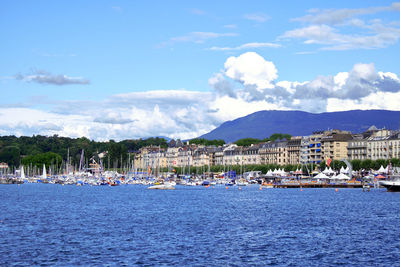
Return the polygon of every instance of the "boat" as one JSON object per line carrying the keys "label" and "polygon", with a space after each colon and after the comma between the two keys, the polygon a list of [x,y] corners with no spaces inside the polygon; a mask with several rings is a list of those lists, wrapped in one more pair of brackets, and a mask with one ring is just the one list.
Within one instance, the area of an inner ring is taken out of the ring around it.
{"label": "boat", "polygon": [[162,183],[160,184],[159,184],[148,187],[148,189],[152,189],[167,190],[172,190],[176,188],[170,183]]}
{"label": "boat", "polygon": [[262,188],[274,188],[274,185],[271,183],[263,182],[265,183],[262,183],[261,187],[262,185]]}
{"label": "boat", "polygon": [[204,180],[201,185],[204,186],[210,186],[211,183],[207,180]]}
{"label": "boat", "polygon": [[[391,167],[391,165],[387,167],[390,170],[386,172],[389,174],[388,175],[388,179],[387,180],[379,181],[379,183],[378,184],[386,188],[388,192],[400,192],[400,174],[399,172],[395,172],[395,173],[390,171]],[[375,177],[378,178],[379,176]],[[382,165],[381,168],[383,168]]]}
{"label": "boat", "polygon": [[394,177],[390,180],[380,181],[379,184],[380,185],[386,188],[388,192],[400,192],[400,176],[395,176],[397,177]]}

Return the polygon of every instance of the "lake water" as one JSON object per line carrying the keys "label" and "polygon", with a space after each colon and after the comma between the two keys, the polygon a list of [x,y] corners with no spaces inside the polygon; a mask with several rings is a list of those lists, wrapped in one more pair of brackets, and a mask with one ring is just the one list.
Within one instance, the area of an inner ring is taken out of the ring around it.
{"label": "lake water", "polygon": [[331,265],[386,266],[400,265],[400,193],[387,193],[384,188],[362,193],[362,189],[313,189],[269,189],[259,190],[258,186],[243,187],[241,191],[236,187],[221,187],[211,188],[177,186],[177,190],[148,190],[143,186],[85,186],[81,187],[39,184],[25,184],[21,185],[0,185],[0,266],[60,265],[65,266],[87,265],[128,266],[136,265],[155,266],[258,266],[274,265],[295,266],[327,266]]}

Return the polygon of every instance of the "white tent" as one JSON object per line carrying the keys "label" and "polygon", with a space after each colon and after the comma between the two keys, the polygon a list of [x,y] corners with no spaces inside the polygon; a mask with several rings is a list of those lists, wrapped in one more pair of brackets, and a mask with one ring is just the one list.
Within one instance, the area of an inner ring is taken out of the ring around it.
{"label": "white tent", "polygon": [[346,173],[348,174],[350,170],[349,167],[346,167],[345,171],[343,172]]}
{"label": "white tent", "polygon": [[321,179],[329,179],[329,177],[323,173],[319,173],[319,174],[312,178]]}
{"label": "white tent", "polygon": [[350,177],[344,174],[345,173],[341,173],[336,176],[332,177],[332,179],[343,180],[350,180]]}
{"label": "white tent", "polygon": [[340,173],[345,173],[347,171],[342,167],[341,166]]}
{"label": "white tent", "polygon": [[381,166],[377,172],[380,173],[387,173],[386,169],[381,165]]}
{"label": "white tent", "polygon": [[389,173],[389,164],[385,169],[385,173]]}
{"label": "white tent", "polygon": [[325,168],[325,169],[322,173],[326,174],[327,175],[334,174],[334,171],[330,168]]}
{"label": "white tent", "polygon": [[283,176],[287,174],[284,170],[285,169],[281,169],[279,172],[279,175]]}
{"label": "white tent", "polygon": [[273,177],[274,175],[272,171],[270,169],[266,174],[267,177]]}

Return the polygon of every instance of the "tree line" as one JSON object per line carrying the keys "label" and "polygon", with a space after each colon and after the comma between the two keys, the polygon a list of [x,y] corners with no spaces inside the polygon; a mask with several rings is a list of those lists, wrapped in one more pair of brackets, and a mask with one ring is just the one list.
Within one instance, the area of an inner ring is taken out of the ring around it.
{"label": "tree line", "polygon": [[0,162],[4,162],[11,166],[17,167],[21,164],[27,165],[31,164],[40,168],[43,164],[50,165],[57,165],[54,167],[58,168],[67,161],[73,166],[78,166],[80,161],[82,150],[84,150],[84,161],[87,162],[93,157],[97,157],[98,153],[107,152],[103,160],[104,168],[118,168],[122,167],[126,164],[129,157],[129,153],[133,153],[146,146],[158,146],[166,148],[168,144],[164,138],[151,138],[143,139],[125,140],[118,142],[112,140],[105,142],[99,142],[91,140],[85,137],[76,138],[62,137],[55,135],[49,137],[40,135],[35,135],[31,137],[21,136],[22,137],[11,136],[0,136]]}

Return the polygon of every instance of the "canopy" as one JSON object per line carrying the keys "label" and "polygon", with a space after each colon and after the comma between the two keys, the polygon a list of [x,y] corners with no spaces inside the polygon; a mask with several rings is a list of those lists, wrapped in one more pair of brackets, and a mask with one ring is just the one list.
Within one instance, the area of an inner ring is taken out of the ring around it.
{"label": "canopy", "polygon": [[379,179],[383,179],[386,177],[380,174],[375,177],[375,178]]}
{"label": "canopy", "polygon": [[302,171],[298,169],[295,169],[297,170],[293,173],[296,174],[302,174]]}
{"label": "canopy", "polygon": [[319,173],[319,174],[312,178],[321,179],[329,179],[329,177],[323,173]]}
{"label": "canopy", "polygon": [[344,180],[350,180],[350,177],[344,174],[345,173],[342,173],[338,174],[339,175],[333,177],[333,179]]}
{"label": "canopy", "polygon": [[327,175],[332,174],[334,174],[334,171],[330,168],[324,168],[326,169],[322,172]]}
{"label": "canopy", "polygon": [[381,165],[381,166],[378,171],[378,173],[387,173],[386,169]]}
{"label": "canopy", "polygon": [[340,173],[345,173],[346,171],[343,167],[343,165],[340,169]]}
{"label": "canopy", "polygon": [[266,174],[267,177],[273,177],[273,173],[270,169]]}

